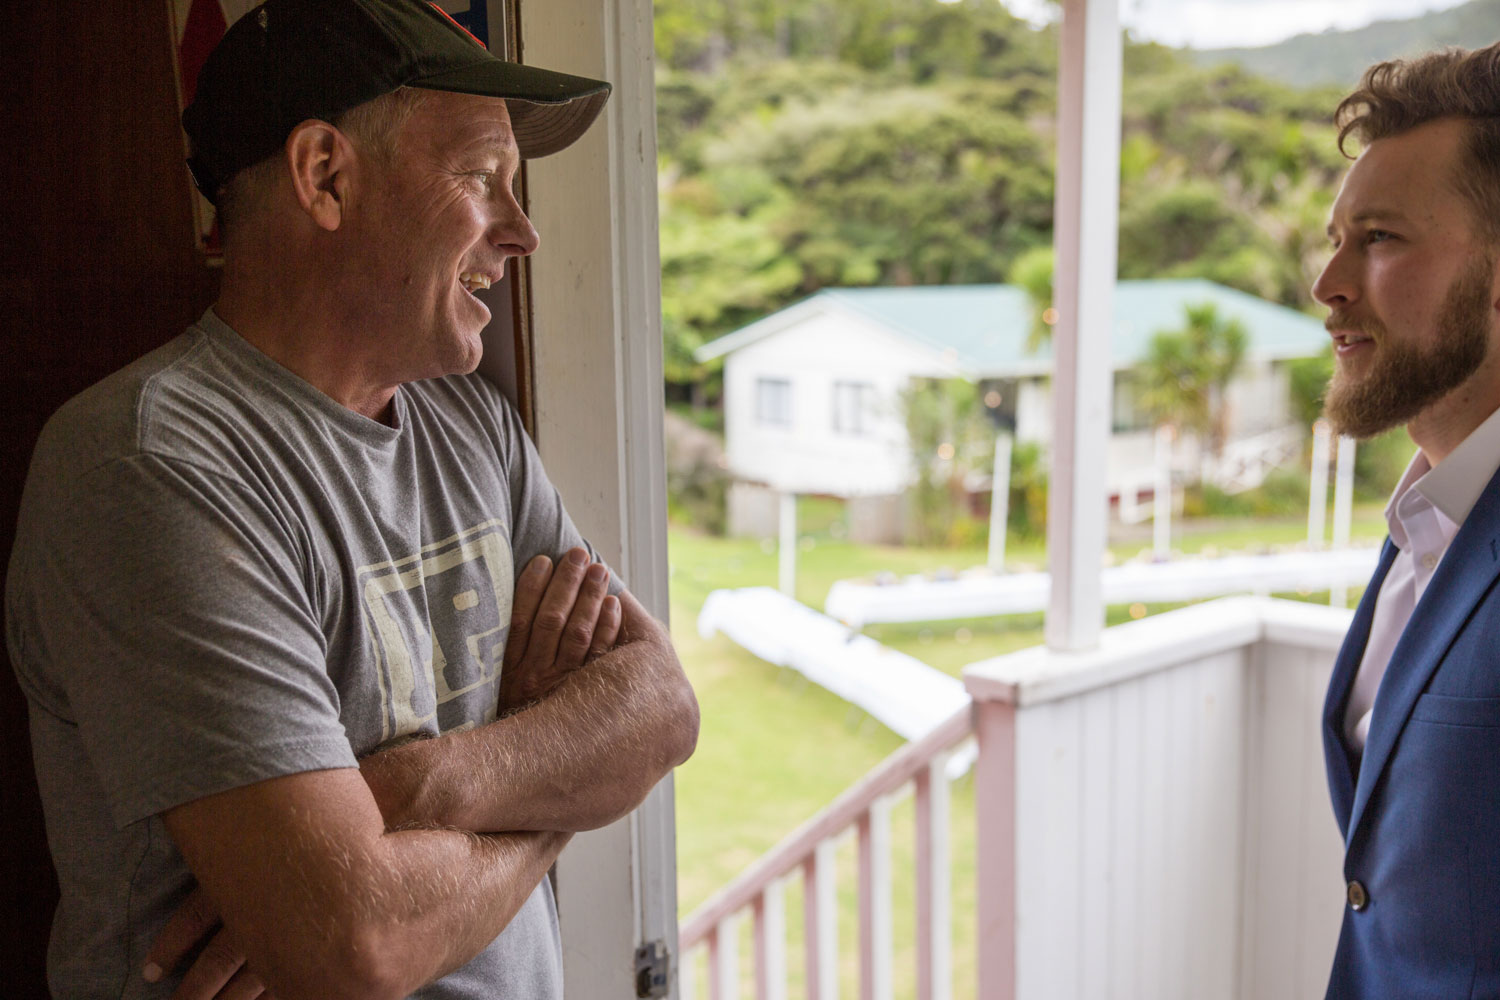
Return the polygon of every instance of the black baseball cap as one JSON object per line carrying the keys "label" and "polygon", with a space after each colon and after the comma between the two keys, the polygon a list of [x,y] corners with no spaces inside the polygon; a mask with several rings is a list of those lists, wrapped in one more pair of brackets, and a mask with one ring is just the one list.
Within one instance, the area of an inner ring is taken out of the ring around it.
{"label": "black baseball cap", "polygon": [[534,158],[557,152],[575,141],[596,119],[611,92],[609,83],[500,60],[436,5],[422,0],[268,0],[233,23],[206,61],[181,121],[191,141],[190,169],[197,187],[211,202],[234,174],[278,152],[295,125],[309,119],[330,121],[343,112],[403,86],[506,98],[521,157]]}

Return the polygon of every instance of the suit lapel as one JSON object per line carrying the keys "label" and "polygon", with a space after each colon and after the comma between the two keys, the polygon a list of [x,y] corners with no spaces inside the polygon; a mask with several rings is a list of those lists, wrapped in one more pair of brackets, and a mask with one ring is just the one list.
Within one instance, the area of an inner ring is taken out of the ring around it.
{"label": "suit lapel", "polygon": [[1347,704],[1368,640],[1378,594],[1399,550],[1387,537],[1376,569],[1360,601],[1333,668],[1323,710],[1323,737],[1327,775],[1334,810],[1342,833],[1347,833],[1355,786],[1356,772],[1343,736],[1343,721]]}
{"label": "suit lapel", "polygon": [[1496,473],[1457,533],[1401,635],[1377,694],[1367,743],[1360,769],[1345,842],[1352,841],[1366,806],[1417,701],[1458,632],[1500,572],[1500,472]]}

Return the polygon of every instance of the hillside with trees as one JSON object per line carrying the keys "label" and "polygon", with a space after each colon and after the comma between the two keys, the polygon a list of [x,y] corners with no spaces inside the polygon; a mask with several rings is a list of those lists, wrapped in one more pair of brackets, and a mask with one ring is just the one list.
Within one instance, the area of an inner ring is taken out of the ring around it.
{"label": "hillside with trees", "polygon": [[[1055,27],[1037,28],[1012,16],[995,0],[656,0],[662,270],[667,379],[678,395],[704,375],[690,355],[698,345],[826,287],[1001,282],[1046,286],[1037,252],[1051,244],[1057,52]],[[1200,67],[1184,52],[1126,41],[1119,260],[1121,278],[1205,277],[1293,307],[1309,308],[1308,288],[1326,250],[1323,226],[1344,162],[1328,118],[1340,95],[1336,88],[1293,88],[1232,65]]]}
{"label": "hillside with trees", "polygon": [[1296,85],[1329,84],[1352,88],[1366,67],[1374,62],[1395,57],[1405,57],[1445,46],[1476,48],[1500,39],[1500,0],[1473,0],[1460,6],[1410,19],[1380,21],[1356,30],[1299,35],[1277,44],[1263,47],[1202,50],[1190,54],[1198,64],[1208,66],[1229,62],[1244,66],[1251,71]]}

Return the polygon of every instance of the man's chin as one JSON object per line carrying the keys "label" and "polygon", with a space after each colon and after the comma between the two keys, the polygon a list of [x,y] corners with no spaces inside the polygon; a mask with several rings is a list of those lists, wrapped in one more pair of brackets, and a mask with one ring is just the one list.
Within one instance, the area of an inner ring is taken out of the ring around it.
{"label": "man's chin", "polygon": [[484,347],[482,336],[477,331],[468,336],[461,337],[455,346],[455,353],[448,368],[451,374],[469,374],[475,371],[482,360]]}
{"label": "man's chin", "polygon": [[1323,415],[1336,435],[1365,440],[1377,436],[1405,422],[1405,414],[1397,407],[1393,407],[1389,393],[1379,391],[1371,375],[1355,380],[1342,365],[1330,383],[1324,402]]}

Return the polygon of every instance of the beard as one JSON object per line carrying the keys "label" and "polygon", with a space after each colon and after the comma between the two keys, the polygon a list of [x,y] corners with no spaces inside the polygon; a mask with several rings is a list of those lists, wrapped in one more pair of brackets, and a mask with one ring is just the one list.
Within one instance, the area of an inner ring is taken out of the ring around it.
{"label": "beard", "polygon": [[1324,401],[1324,414],[1336,433],[1364,440],[1408,422],[1472,376],[1487,356],[1490,319],[1490,293],[1494,262],[1481,258],[1474,261],[1451,283],[1435,325],[1439,339],[1430,346],[1392,341],[1385,326],[1373,318],[1358,320],[1335,313],[1328,318],[1328,329],[1357,330],[1373,338],[1374,354],[1367,372],[1359,378],[1337,365]]}

